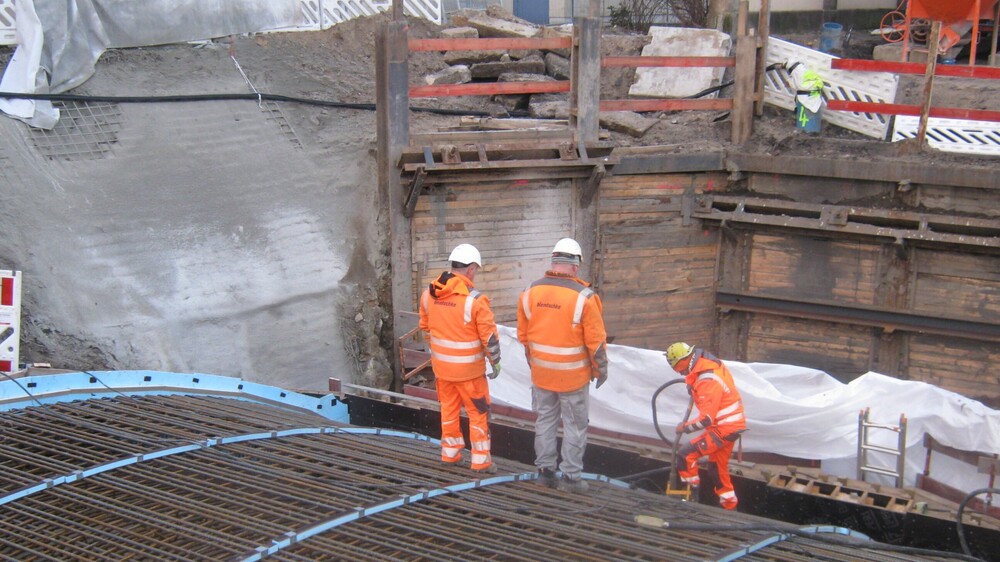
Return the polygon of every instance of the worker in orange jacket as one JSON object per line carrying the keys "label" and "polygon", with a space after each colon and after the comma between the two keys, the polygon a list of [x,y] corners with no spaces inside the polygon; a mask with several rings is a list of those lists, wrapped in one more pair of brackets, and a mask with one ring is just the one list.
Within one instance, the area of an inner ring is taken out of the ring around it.
{"label": "worker in orange jacket", "polygon": [[[521,294],[518,310],[518,339],[524,346],[532,378],[532,406],[537,415],[535,437],[536,466],[539,470],[538,480],[544,485],[574,492],[585,492],[589,486],[579,478],[582,472],[589,412],[589,382],[595,379],[597,389],[607,380],[608,361],[601,299],[577,274],[582,262],[582,250],[576,241],[565,237],[553,247],[550,270]],[[563,427],[562,461],[557,466],[562,472],[562,479],[556,480],[557,457],[557,431],[561,419]]]}
{"label": "worker in orange jacket", "polygon": [[492,474],[497,471],[490,454],[490,435],[488,423],[490,400],[485,364],[488,359],[491,365],[490,379],[496,378],[501,371],[499,337],[488,297],[474,289],[473,280],[482,263],[480,252],[471,244],[460,244],[450,253],[451,270],[441,274],[422,294],[419,307],[420,329],[425,333],[431,349],[431,363],[436,379],[437,392],[441,407],[441,430],[442,463],[460,464],[465,443],[460,426],[460,413],[463,405],[468,416],[472,452],[470,466],[471,470]]}
{"label": "worker in orange jacket", "polygon": [[678,452],[679,458],[683,459],[683,466],[679,467],[678,474],[684,482],[693,487],[699,486],[698,460],[706,455],[716,467],[719,475],[720,487],[715,490],[721,506],[728,510],[735,510],[739,502],[729,474],[728,462],[739,435],[747,429],[741,397],[730,372],[723,362],[706,352],[682,342],[678,342],[671,345],[665,354],[672,368],[684,377],[688,390],[698,411],[698,417],[693,421],[679,423],[676,429],[678,435],[704,430],[702,434],[683,444]]}

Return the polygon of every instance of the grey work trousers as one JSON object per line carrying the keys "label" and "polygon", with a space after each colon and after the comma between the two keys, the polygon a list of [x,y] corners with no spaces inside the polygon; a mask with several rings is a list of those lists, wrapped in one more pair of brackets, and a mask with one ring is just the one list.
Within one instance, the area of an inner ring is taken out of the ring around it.
{"label": "grey work trousers", "polygon": [[562,460],[558,468],[568,479],[578,479],[583,469],[583,458],[586,445],[589,405],[589,384],[576,391],[559,393],[543,389],[536,386],[532,386],[532,409],[537,415],[535,430],[535,466],[555,471],[557,467],[557,436],[560,418],[563,426],[563,441],[561,451]]}

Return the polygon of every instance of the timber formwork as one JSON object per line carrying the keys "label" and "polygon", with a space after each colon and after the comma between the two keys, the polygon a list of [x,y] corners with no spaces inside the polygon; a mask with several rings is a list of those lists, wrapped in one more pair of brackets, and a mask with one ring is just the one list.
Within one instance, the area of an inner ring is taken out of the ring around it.
{"label": "timber formwork", "polygon": [[[413,434],[335,424],[317,414],[263,401],[182,389],[177,395],[162,381],[153,394],[133,395],[109,388],[91,399],[71,388],[48,396],[6,400],[0,418],[4,429],[0,449],[0,558],[21,560],[516,560],[800,560],[882,560],[888,547],[850,537],[835,528],[792,526],[631,489],[606,478],[593,477],[589,494],[575,495],[539,486],[530,467],[498,458],[499,473],[481,478],[466,468],[441,465],[436,441]],[[944,554],[894,549],[894,560],[945,560]],[[636,525],[636,515],[678,525],[677,529]],[[39,377],[20,379],[27,394]]]}

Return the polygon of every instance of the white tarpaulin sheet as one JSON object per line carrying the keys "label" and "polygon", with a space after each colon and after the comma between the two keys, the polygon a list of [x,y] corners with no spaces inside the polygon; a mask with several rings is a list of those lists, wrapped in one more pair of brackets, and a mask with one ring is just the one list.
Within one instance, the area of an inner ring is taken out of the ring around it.
{"label": "white tarpaulin sheet", "polygon": [[[81,84],[93,74],[97,60],[106,49],[156,45],[218,37],[235,34],[286,28],[301,24],[303,17],[296,0],[18,0],[15,5],[19,43],[0,81],[0,91],[16,93],[63,93]],[[52,128],[58,120],[58,114],[50,102],[18,99],[0,99],[0,110],[37,127]]]}
{"label": "white tarpaulin sheet", "polygon": [[[897,426],[901,413],[907,417],[906,484],[912,485],[917,474],[923,471],[925,457],[923,435],[929,432],[937,441],[959,450],[1000,453],[1000,411],[992,410],[981,403],[922,382],[905,381],[870,372],[845,385],[824,372],[796,366],[726,361],[743,398],[749,431],[743,435],[744,452],[769,452],[796,458],[820,460],[826,473],[855,478],[859,412],[870,407],[872,422]],[[607,430],[658,438],[652,423],[651,397],[662,384],[679,376],[671,370],[661,352],[609,344],[609,380],[599,389],[591,389],[590,425]],[[530,374],[515,329],[501,325],[502,375],[491,382],[491,396],[496,402],[530,410]],[[967,492],[987,485],[987,475],[977,474],[975,467],[950,462],[945,456],[935,456],[931,477]],[[656,413],[663,433],[669,438],[687,409],[688,397],[683,384],[675,384],[659,395]],[[869,443],[895,448],[898,436],[895,432],[871,430]],[[887,455],[883,464],[875,452],[869,457],[869,464],[895,469],[895,458]]]}

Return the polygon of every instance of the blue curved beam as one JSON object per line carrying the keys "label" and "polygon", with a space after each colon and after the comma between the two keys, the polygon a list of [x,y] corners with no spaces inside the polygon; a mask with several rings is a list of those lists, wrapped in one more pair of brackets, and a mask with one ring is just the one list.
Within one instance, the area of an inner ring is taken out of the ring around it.
{"label": "blue curved beam", "polygon": [[[243,562],[256,562],[307,539],[345,524],[386,511],[443,495],[456,493],[468,490],[510,482],[537,480],[537,472],[525,473],[497,476],[455,484],[394,499],[348,510],[333,518],[315,525],[303,531],[286,533],[281,539],[273,539],[271,546],[259,546],[251,553],[240,559]],[[627,483],[602,475],[583,473],[580,478],[609,483],[619,487],[630,488]]]}
{"label": "blue curved beam", "polygon": [[343,434],[388,436],[408,438],[440,445],[439,440],[419,434],[376,428],[312,427],[310,428],[295,428],[283,430],[250,434],[242,434],[219,438],[211,438],[184,445],[132,456],[120,459],[86,469],[77,471],[52,478],[48,478],[36,484],[30,485],[0,497],[0,506],[13,502],[42,491],[131,465],[205,448],[242,442],[312,434]]}
{"label": "blue curved beam", "polygon": [[770,545],[800,536],[799,533],[816,534],[832,533],[849,536],[864,540],[871,541],[872,539],[866,535],[843,527],[826,525],[816,525],[799,528],[797,533],[782,533],[768,537],[756,543],[730,551],[715,560],[715,562],[730,562],[751,554],[760,550]]}
{"label": "blue curved beam", "polygon": [[333,422],[349,423],[348,407],[331,394],[318,398],[268,385],[246,381],[238,378],[196,373],[186,374],[156,371],[95,371],[22,377],[0,381],[0,411],[15,410],[38,404],[48,404],[120,395],[133,396],[168,395],[212,395],[303,410],[318,414]]}

